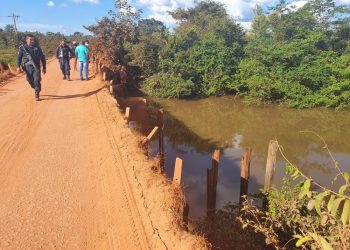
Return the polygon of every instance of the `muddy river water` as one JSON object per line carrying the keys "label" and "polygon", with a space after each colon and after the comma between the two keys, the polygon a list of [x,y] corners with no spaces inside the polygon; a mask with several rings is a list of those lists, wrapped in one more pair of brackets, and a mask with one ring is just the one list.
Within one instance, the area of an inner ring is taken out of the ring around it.
{"label": "muddy river water", "polygon": [[[207,168],[211,168],[211,155],[214,149],[222,148],[222,156],[220,162],[217,191],[217,209],[229,202],[237,202],[239,198],[240,170],[241,159],[244,148],[249,147],[253,149],[249,185],[249,193],[256,193],[263,187],[268,146],[270,139],[277,139],[284,149],[286,157],[304,172],[322,184],[335,188],[339,187],[339,183],[329,184],[337,173],[330,156],[324,147],[324,143],[312,133],[306,133],[302,131],[313,131],[323,137],[336,160],[342,169],[350,171],[350,111],[336,111],[328,109],[295,110],[273,105],[269,106],[249,106],[234,97],[221,97],[196,100],[152,100],[165,109],[165,162],[166,172],[170,179],[173,175],[175,158],[179,157],[183,159],[183,166],[182,181],[185,188],[186,198],[190,207],[190,217],[195,218],[206,214],[206,194]],[[278,153],[276,173],[274,181],[275,185],[280,186],[285,172],[286,161]],[[152,141],[150,154],[155,155],[158,151],[158,141]]]}

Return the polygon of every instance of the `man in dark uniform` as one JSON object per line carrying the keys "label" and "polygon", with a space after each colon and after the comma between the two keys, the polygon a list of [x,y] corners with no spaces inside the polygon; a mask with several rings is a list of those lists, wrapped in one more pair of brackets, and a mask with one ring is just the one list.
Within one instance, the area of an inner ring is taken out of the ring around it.
{"label": "man in dark uniform", "polygon": [[70,80],[70,59],[74,57],[74,54],[70,47],[68,46],[66,41],[64,40],[62,40],[60,45],[57,47],[56,52],[56,57],[59,61],[61,70],[63,74],[63,80],[68,79],[69,82]]}
{"label": "man in dark uniform", "polygon": [[[26,74],[26,78],[31,87],[35,90],[35,97],[38,102],[39,100],[39,94],[41,90],[41,63],[42,65],[42,73],[46,75],[46,60],[41,48],[37,45],[35,45],[35,41],[34,36],[29,34],[25,38],[25,44],[20,46],[19,48],[17,60],[17,71],[20,72],[22,67]],[[23,64],[21,63],[23,59]]]}

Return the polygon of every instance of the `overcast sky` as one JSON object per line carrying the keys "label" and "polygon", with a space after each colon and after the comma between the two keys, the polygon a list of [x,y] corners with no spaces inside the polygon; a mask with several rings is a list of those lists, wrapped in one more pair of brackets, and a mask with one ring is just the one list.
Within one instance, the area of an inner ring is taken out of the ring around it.
{"label": "overcast sky", "polygon": [[[1,0],[0,19],[0,27],[13,23],[12,19],[7,17],[13,13],[21,17],[17,20],[18,28],[22,31],[61,32],[65,34],[69,34],[77,31],[86,32],[81,25],[93,24],[98,19],[107,14],[107,11],[114,8],[114,0],[49,0]],[[132,0],[131,3],[135,8],[142,9],[144,18],[152,17],[163,22],[169,27],[173,27],[176,24],[166,12],[180,7],[183,8],[194,6],[195,0]],[[229,14],[233,17],[238,18],[244,27],[249,27],[252,17],[252,8],[257,4],[266,7],[279,1],[257,0],[217,0],[226,6]],[[298,1],[291,1],[293,5],[301,6],[308,1],[300,0]],[[337,0],[337,4],[350,4],[350,0]]]}

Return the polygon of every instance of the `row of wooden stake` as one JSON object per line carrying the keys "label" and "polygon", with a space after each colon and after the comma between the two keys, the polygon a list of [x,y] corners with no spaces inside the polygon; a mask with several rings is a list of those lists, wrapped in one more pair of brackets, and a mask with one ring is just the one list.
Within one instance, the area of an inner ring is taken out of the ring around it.
{"label": "row of wooden stake", "polygon": [[[211,214],[216,208],[216,200],[218,177],[220,158],[220,150],[214,150],[212,157],[212,167],[207,170],[207,215]],[[252,154],[252,148],[246,148],[241,159],[240,191],[239,204],[242,204],[246,198],[248,192],[250,173],[250,169]],[[277,140],[271,140],[269,144],[264,185],[264,190],[267,191],[271,188],[272,183],[276,166],[276,157],[279,146]],[[164,126],[164,112],[162,108],[158,112],[158,126],[154,127],[153,129],[146,138],[144,142],[150,142],[158,133],[159,143],[160,166],[161,172],[164,172],[164,136],[163,132]],[[181,184],[183,164],[183,159],[176,157],[173,178],[173,183],[179,185]],[[125,118],[129,123],[130,108],[126,108]],[[189,209],[187,203],[185,210]]]}
{"label": "row of wooden stake", "polygon": [[[220,157],[220,150],[215,150],[212,157],[212,168],[207,170],[207,213],[208,215],[213,212],[216,208],[216,194],[218,178],[218,173]],[[248,190],[250,174],[250,167],[252,155],[252,148],[246,148],[241,159],[240,189],[239,204],[242,205],[246,198],[248,194]],[[269,191],[271,187],[276,167],[276,160],[278,148],[279,148],[277,140],[271,140],[269,144],[265,175],[264,188],[265,191]]]}

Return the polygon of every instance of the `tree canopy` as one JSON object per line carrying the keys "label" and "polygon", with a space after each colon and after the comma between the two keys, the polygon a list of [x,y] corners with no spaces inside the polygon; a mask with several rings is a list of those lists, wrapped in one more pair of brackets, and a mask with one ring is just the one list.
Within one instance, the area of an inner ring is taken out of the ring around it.
{"label": "tree canopy", "polygon": [[94,34],[94,46],[100,49],[95,51],[111,65],[122,64],[138,67],[142,73],[141,78],[142,89],[150,95],[167,98],[185,98],[215,96],[230,94],[240,95],[250,102],[281,103],[300,108],[324,106],[336,108],[350,108],[350,69],[349,40],[350,36],[349,7],[337,4],[332,0],[311,0],[301,7],[294,6],[290,2],[282,0],[267,10],[257,5],[254,11],[254,16],[250,30],[244,30],[238,21],[229,16],[224,5],[213,1],[199,1],[191,8],[179,9],[169,12],[177,24],[174,30],[169,30],[159,21],[152,19],[141,19],[141,12],[132,8],[126,0],[116,0],[116,11],[111,11],[94,25],[86,28]]}

